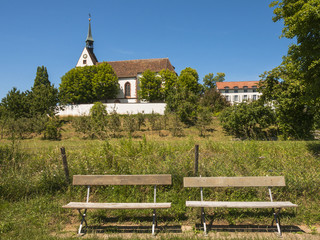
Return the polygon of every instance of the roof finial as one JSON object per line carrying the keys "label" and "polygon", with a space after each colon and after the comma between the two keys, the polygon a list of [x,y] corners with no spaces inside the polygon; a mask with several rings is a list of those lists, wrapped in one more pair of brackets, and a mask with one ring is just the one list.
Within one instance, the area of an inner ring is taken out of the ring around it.
{"label": "roof finial", "polygon": [[89,23],[91,20],[91,14],[89,12]]}

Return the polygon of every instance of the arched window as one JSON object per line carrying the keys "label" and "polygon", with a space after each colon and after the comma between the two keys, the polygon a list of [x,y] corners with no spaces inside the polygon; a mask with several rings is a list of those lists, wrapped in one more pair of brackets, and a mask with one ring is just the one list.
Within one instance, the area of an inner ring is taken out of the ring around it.
{"label": "arched window", "polygon": [[131,95],[131,86],[129,82],[128,82],[126,83],[125,84],[125,97],[130,97]]}

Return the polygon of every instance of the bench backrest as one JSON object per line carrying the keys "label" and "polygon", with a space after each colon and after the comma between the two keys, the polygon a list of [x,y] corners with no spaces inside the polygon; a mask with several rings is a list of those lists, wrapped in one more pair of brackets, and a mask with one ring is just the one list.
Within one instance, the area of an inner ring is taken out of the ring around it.
{"label": "bench backrest", "polygon": [[170,174],[162,174],[158,175],[74,175],[73,178],[73,185],[86,185],[90,186],[95,185],[171,185],[172,182]]}
{"label": "bench backrest", "polygon": [[184,177],[184,187],[261,187],[266,186],[264,187],[281,186],[285,186],[285,178],[282,176],[268,176],[264,177]]}

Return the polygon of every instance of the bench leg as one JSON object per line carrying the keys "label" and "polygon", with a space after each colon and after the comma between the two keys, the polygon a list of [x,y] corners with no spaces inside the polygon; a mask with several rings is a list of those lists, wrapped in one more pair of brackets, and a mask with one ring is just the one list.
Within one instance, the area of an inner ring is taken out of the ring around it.
{"label": "bench leg", "polygon": [[153,237],[155,234],[155,228],[157,225],[156,208],[155,210],[154,208],[153,213],[153,218],[152,233]]}
{"label": "bench leg", "polygon": [[78,210],[80,215],[82,215],[82,219],[78,230],[78,233],[80,236],[83,225],[83,221],[85,224],[85,225],[86,230],[88,225],[87,224],[86,218],[85,220],[87,210],[86,208],[83,214],[82,214],[79,208]]}
{"label": "bench leg", "polygon": [[201,211],[201,222],[203,223],[204,233],[205,237],[207,234],[206,224],[205,217],[204,209],[202,206]]}
{"label": "bench leg", "polygon": [[276,213],[275,209],[271,209],[273,210],[274,220],[272,222],[272,226],[274,221],[275,221],[277,226],[278,233],[281,238],[282,235],[280,223],[280,220],[278,216],[279,216],[280,212],[281,209],[279,209]]}

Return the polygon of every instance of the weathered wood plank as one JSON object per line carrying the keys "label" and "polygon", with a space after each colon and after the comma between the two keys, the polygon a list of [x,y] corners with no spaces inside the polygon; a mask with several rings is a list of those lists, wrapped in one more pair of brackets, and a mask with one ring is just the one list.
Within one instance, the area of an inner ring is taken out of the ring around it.
{"label": "weathered wood plank", "polygon": [[170,174],[161,174],[159,175],[74,175],[73,178],[73,185],[171,185],[172,182]]}
{"label": "weathered wood plank", "polygon": [[278,186],[285,186],[285,178],[282,176],[257,177],[253,176],[254,177],[185,177],[184,180],[184,187],[247,187]]}
{"label": "weathered wood plank", "polygon": [[82,209],[154,209],[167,208],[171,208],[171,203],[96,203],[88,202],[90,203],[80,202],[71,202],[68,204],[63,206],[63,208]]}
{"label": "weathered wood plank", "polygon": [[299,206],[290,202],[238,202],[218,201],[186,201],[186,206],[189,207],[205,207],[226,208],[284,208],[293,207],[297,207]]}

